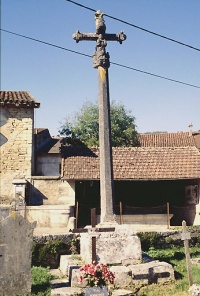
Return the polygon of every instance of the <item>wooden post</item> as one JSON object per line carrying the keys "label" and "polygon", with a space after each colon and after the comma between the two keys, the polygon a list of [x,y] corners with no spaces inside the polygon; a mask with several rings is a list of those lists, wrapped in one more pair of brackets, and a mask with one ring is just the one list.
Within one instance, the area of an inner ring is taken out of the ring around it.
{"label": "wooden post", "polygon": [[170,219],[169,217],[170,213],[169,204],[167,201],[167,229],[171,228],[170,227]]}
{"label": "wooden post", "polygon": [[123,224],[123,219],[122,212],[123,214],[122,206],[122,202],[120,200],[120,224]]}
{"label": "wooden post", "polygon": [[76,201],[76,228],[78,228],[78,213],[79,215],[78,210],[78,201]]}
{"label": "wooden post", "polygon": [[[95,262],[96,262],[96,236],[92,236],[92,263]],[[95,228],[96,224],[96,208],[92,208],[91,211],[91,224],[92,228]]]}
{"label": "wooden post", "polygon": [[189,286],[192,286],[193,282],[192,275],[192,271],[190,258],[189,247],[189,240],[191,237],[189,232],[187,232],[186,223],[183,219],[182,223],[183,231],[181,234],[181,238],[184,242],[185,251],[186,261],[187,272],[188,274]]}

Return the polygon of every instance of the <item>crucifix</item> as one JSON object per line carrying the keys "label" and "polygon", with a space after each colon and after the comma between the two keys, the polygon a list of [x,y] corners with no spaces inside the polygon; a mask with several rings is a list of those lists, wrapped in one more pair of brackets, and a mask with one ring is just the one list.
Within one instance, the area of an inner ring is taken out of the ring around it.
{"label": "crucifix", "polygon": [[102,224],[106,223],[109,224],[116,223],[115,220],[113,205],[114,207],[113,180],[112,148],[111,141],[111,134],[110,111],[109,86],[108,71],[110,64],[109,58],[109,54],[110,53],[106,52],[107,41],[117,41],[121,44],[126,39],[126,35],[122,31],[117,34],[106,34],[106,27],[102,12],[99,9],[95,14],[96,33],[82,33],[78,31],[73,35],[73,39],[75,39],[77,43],[82,40],[96,41],[96,50],[93,55],[93,66],[98,69],[99,105],[99,133],[100,155],[100,185],[101,207],[101,218],[100,223]]}

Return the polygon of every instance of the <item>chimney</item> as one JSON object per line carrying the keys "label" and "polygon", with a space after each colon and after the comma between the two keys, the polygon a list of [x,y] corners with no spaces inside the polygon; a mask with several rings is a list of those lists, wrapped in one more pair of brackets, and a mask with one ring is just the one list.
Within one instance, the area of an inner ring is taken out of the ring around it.
{"label": "chimney", "polygon": [[189,137],[193,136],[192,135],[192,130],[193,126],[192,123],[188,126],[189,128]]}

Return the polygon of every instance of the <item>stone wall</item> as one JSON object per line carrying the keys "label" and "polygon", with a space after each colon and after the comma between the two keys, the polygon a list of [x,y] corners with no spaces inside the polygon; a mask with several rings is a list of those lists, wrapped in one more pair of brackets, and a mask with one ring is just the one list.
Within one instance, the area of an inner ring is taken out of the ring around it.
{"label": "stone wall", "polygon": [[25,179],[31,176],[33,168],[33,128],[34,110],[33,108],[12,106],[2,106],[1,111],[2,116],[7,119],[1,128],[1,134],[8,140],[1,147],[1,169],[0,174],[1,190],[1,194],[0,198],[3,200],[12,200],[14,197],[14,189],[12,183],[13,179]]}
{"label": "stone wall", "polygon": [[36,170],[36,174],[40,176],[60,176],[61,172],[61,156],[59,153],[54,155],[51,154],[43,156],[39,156],[37,157]]}
{"label": "stone wall", "polygon": [[44,227],[49,227],[53,228],[54,227],[59,228],[61,227],[66,228],[66,231],[69,231],[69,229],[73,229],[72,224],[74,220],[74,207],[66,205],[42,205],[38,206],[35,206],[19,207],[20,214],[27,219],[31,223],[35,221],[37,222],[37,228]]}
{"label": "stone wall", "polygon": [[61,177],[47,176],[33,176],[31,180],[31,190],[30,188],[31,194],[30,205],[57,205],[62,204],[72,206],[76,205],[75,204],[75,181],[63,181],[59,178]]}

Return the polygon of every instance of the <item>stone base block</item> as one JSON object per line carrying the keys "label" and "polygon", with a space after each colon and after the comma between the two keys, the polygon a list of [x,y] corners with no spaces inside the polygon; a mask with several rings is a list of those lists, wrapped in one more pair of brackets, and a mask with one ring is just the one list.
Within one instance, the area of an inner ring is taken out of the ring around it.
{"label": "stone base block", "polygon": [[124,266],[113,266],[109,269],[114,273],[115,277],[114,284],[116,287],[126,287],[132,283],[132,273],[130,269],[128,267]]}
{"label": "stone base block", "polygon": [[72,269],[71,285],[71,287],[82,288],[83,288],[87,287],[88,281],[85,279],[83,279],[82,283],[80,283],[79,278],[81,274],[79,270],[80,269]]}
{"label": "stone base block", "polygon": [[169,264],[165,262],[153,261],[152,262],[144,263],[145,264],[131,265],[127,267],[132,271],[133,281],[133,283],[147,284],[158,283],[162,283],[167,282],[171,280],[174,280],[174,271],[172,265]]}
{"label": "stone base block", "polygon": [[98,232],[98,227],[96,232],[89,231],[89,233],[82,233],[81,235],[80,242],[81,256],[85,262],[90,263],[92,262],[92,256],[91,252],[92,246],[92,236],[96,236],[96,247],[97,261],[102,263],[111,264],[121,264],[125,260],[129,259],[134,260],[135,263],[141,263],[141,245],[139,237],[136,234],[134,228],[130,225],[124,225],[126,224],[121,225],[115,224],[115,231],[103,232]]}
{"label": "stone base block", "polygon": [[60,258],[60,270],[62,274],[68,276],[66,277],[70,277],[70,270],[79,268],[83,265],[83,262],[81,260],[73,258],[73,255],[61,255]]}
{"label": "stone base block", "polygon": [[117,289],[119,290],[115,290],[112,292],[112,296],[131,296],[135,294],[132,292],[133,291],[122,289]]}
{"label": "stone base block", "polygon": [[195,284],[191,286],[188,291],[189,291],[190,295],[193,296],[200,296],[200,285],[197,285]]}
{"label": "stone base block", "polygon": [[80,288],[71,288],[73,287],[65,288],[61,288],[63,287],[59,288],[53,289],[51,291],[51,296],[76,296],[74,295],[78,296],[82,296],[84,295],[84,291]]}

